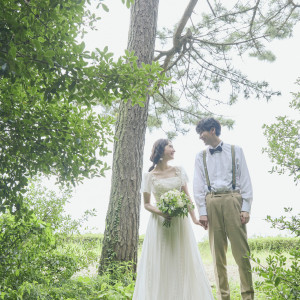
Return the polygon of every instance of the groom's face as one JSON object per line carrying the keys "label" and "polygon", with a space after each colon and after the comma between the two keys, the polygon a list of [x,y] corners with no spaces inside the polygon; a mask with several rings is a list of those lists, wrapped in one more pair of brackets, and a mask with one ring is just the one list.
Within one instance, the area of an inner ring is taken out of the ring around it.
{"label": "groom's face", "polygon": [[205,145],[209,145],[211,146],[215,138],[215,128],[213,128],[209,131],[201,131],[199,135],[199,138],[203,141]]}

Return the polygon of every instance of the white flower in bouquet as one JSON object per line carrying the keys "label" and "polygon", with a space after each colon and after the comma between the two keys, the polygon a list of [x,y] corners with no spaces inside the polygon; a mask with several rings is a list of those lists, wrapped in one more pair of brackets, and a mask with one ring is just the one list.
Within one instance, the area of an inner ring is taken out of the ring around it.
{"label": "white flower in bouquet", "polygon": [[178,202],[178,207],[182,207],[180,208],[184,207],[184,202],[180,200]]}
{"label": "white flower in bouquet", "polygon": [[[183,217],[188,215],[189,210],[194,208],[194,207],[185,193],[175,189],[167,192],[161,195],[160,200],[157,204],[158,208],[165,214],[169,215],[171,217]],[[163,221],[163,226],[170,227],[172,221],[168,220]]]}

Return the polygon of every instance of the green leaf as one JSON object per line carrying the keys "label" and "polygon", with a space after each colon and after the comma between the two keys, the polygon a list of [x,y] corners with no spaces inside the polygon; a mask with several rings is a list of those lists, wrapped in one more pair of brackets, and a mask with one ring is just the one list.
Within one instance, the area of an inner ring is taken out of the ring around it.
{"label": "green leaf", "polygon": [[32,42],[37,52],[40,52],[41,50],[41,45],[38,39],[34,39],[33,41],[32,39]]}
{"label": "green leaf", "polygon": [[280,277],[276,277],[275,282],[275,284],[276,288],[279,284],[281,280],[281,278]]}
{"label": "green leaf", "polygon": [[52,50],[47,50],[44,55],[46,56],[44,57],[53,57],[55,54],[56,53]]}
{"label": "green leaf", "polygon": [[40,37],[39,35],[38,40],[40,43],[44,43],[45,41],[45,40],[41,35]]}
{"label": "green leaf", "polygon": [[15,57],[16,59],[16,55],[17,49],[13,43],[10,47],[9,52],[8,53],[10,57],[14,59]]}
{"label": "green leaf", "polygon": [[102,2],[102,8],[107,12],[109,12],[109,8],[104,4]]}
{"label": "green leaf", "polygon": [[82,53],[85,47],[85,43],[83,42],[82,41],[79,45],[79,53]]}

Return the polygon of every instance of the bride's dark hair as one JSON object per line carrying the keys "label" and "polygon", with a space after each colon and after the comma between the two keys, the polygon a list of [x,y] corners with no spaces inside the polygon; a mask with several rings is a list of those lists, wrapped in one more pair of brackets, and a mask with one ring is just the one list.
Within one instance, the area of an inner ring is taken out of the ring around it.
{"label": "bride's dark hair", "polygon": [[151,172],[157,164],[162,157],[164,152],[165,146],[167,146],[169,142],[169,140],[167,139],[160,139],[156,141],[153,146],[152,151],[150,158],[150,162],[151,160],[153,163],[153,164],[148,171],[149,172]]}

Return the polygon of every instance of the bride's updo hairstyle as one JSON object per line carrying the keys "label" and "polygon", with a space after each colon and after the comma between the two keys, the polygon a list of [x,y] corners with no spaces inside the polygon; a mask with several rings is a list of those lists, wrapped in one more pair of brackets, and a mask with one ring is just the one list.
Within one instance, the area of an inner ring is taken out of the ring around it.
{"label": "bride's updo hairstyle", "polygon": [[148,171],[149,172],[151,172],[158,163],[163,156],[164,150],[167,145],[168,145],[169,141],[168,139],[160,139],[156,141],[153,146],[152,151],[150,158],[150,162],[151,160],[153,163],[153,164]]}

